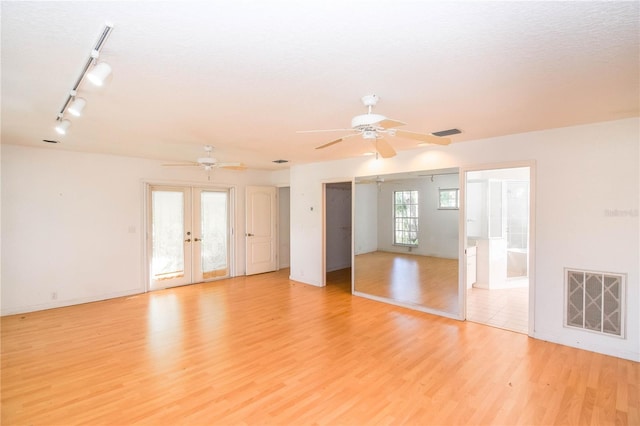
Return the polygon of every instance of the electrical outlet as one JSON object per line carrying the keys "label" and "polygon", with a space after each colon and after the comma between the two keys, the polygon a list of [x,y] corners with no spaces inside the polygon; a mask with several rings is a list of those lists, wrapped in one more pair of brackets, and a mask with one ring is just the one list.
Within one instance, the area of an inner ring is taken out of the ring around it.
{"label": "electrical outlet", "polygon": [[52,292],[51,295],[51,299],[53,300],[57,300],[58,296],[57,292]]}

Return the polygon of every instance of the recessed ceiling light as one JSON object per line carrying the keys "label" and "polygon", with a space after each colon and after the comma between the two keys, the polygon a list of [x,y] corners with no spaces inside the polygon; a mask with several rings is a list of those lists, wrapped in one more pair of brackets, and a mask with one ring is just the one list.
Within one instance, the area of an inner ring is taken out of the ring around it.
{"label": "recessed ceiling light", "polygon": [[366,152],[361,155],[365,156],[370,156],[375,155],[375,152]]}

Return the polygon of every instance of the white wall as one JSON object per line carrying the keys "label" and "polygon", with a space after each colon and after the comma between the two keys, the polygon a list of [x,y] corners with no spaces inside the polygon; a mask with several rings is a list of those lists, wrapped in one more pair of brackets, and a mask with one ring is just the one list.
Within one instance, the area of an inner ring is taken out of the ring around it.
{"label": "white wall", "polygon": [[[456,167],[468,168],[534,160],[535,227],[532,231],[536,253],[532,279],[534,287],[534,337],[640,361],[639,216],[640,120],[636,118],[520,134],[399,153],[396,157],[384,160],[359,158],[291,167],[292,233],[291,278],[314,285],[321,285],[322,223],[316,207],[321,204],[322,182],[388,173]],[[627,339],[621,339],[563,327],[564,267],[627,273]]]}
{"label": "white wall", "polygon": [[143,212],[144,200],[143,181],[233,185],[236,192],[235,236],[236,250],[236,274],[243,275],[245,270],[244,211],[244,189],[247,184],[271,185],[284,179],[283,173],[215,170],[210,183],[202,170],[195,168],[163,168],[158,161],[94,154],[79,153],[45,148],[31,148],[2,144],[2,234],[1,305],[2,315],[49,308],[143,292],[145,288],[143,265]]}

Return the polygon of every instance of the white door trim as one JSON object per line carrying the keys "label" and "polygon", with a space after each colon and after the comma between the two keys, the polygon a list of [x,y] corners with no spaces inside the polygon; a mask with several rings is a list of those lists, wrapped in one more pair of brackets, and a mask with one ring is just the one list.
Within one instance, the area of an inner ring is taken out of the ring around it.
{"label": "white door trim", "polygon": [[464,266],[465,253],[467,229],[466,222],[466,178],[467,172],[489,170],[529,167],[529,197],[530,201],[529,208],[529,251],[528,255],[529,291],[528,335],[533,337],[535,332],[535,265],[536,219],[535,215],[536,207],[536,160],[527,160],[502,163],[498,163],[475,165],[460,167],[460,202],[459,229],[463,231],[459,235],[459,275],[460,279],[459,284],[459,300],[461,319],[466,319],[466,269]]}

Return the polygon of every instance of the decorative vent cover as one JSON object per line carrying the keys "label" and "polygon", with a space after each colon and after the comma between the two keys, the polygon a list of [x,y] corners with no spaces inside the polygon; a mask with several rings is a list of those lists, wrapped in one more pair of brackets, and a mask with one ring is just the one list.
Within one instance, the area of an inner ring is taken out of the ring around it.
{"label": "decorative vent cover", "polygon": [[565,325],[605,334],[624,337],[624,315],[625,274],[620,274],[566,269],[565,280],[566,310]]}

